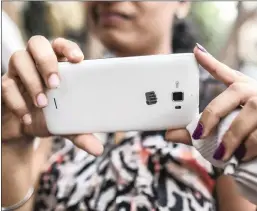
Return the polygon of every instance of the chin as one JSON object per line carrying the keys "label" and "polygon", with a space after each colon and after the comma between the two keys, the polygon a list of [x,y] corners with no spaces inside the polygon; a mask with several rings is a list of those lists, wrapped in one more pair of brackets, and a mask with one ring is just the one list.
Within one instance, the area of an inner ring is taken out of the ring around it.
{"label": "chin", "polygon": [[129,33],[123,33],[115,31],[116,32],[106,31],[102,33],[97,33],[97,36],[101,42],[107,49],[108,50],[113,53],[117,56],[135,56],[139,54],[140,50],[142,47],[143,42],[140,42],[140,40],[138,37],[137,39],[130,35],[127,34]]}

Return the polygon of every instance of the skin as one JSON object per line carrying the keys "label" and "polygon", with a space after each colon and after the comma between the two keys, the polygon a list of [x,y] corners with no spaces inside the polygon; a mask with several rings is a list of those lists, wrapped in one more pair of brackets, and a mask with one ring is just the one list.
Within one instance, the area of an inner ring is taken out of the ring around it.
{"label": "skin", "polygon": [[[46,127],[44,118],[42,114],[42,107],[47,106],[47,98],[43,106],[42,101],[46,89],[56,88],[58,80],[57,61],[66,61],[77,63],[85,59],[77,44],[63,38],[58,38],[51,43],[45,38],[41,36],[35,36],[29,39],[26,50],[17,52],[11,57],[8,71],[2,78],[2,105],[3,109],[2,152],[2,191],[9,194],[2,195],[3,206],[8,206],[15,203],[24,197],[31,184],[36,184],[47,156],[52,138]],[[189,3],[169,2],[88,2],[89,15],[92,32],[100,39],[105,46],[118,56],[125,56],[155,54],[167,54],[171,52],[170,29],[175,13],[186,14]],[[238,105],[243,102],[246,108],[249,102],[254,113],[250,114],[246,111],[240,115],[239,120],[247,118],[256,113],[255,101],[256,91],[256,82],[245,76],[239,74],[217,61],[209,55],[195,48],[194,52],[198,62],[217,79],[232,87],[239,83],[245,85],[241,87],[242,93],[248,93],[245,98],[237,92],[225,94],[238,99]],[[222,197],[221,210],[229,210],[233,202],[235,211],[243,210],[239,206],[235,206],[238,202],[246,210],[254,210],[255,206],[240,197],[236,191],[228,192],[224,190],[224,186],[235,190],[230,178],[222,177],[217,181],[218,189],[218,195]],[[99,155],[103,152],[103,148],[99,140],[91,134],[81,134],[67,137],[78,147],[94,155]],[[205,136],[218,122],[216,114],[208,111],[218,111],[219,107],[225,107],[223,114],[232,110],[237,103],[221,106],[224,102],[219,96],[214,103],[210,104],[202,120],[204,126]],[[122,14],[123,18],[111,15],[111,22],[94,20],[95,9],[108,16],[114,11]],[[167,131],[167,138],[172,141],[174,137],[179,140],[189,140],[185,130]],[[33,151],[33,137],[42,137],[41,145],[37,151]],[[33,198],[18,210],[32,210]],[[255,146],[256,139],[250,139],[250,143]],[[251,135],[248,129],[244,134]]]}
{"label": "skin", "polygon": [[[106,47],[116,55],[121,56],[129,56],[166,53],[171,52],[170,42],[171,32],[171,25],[173,21],[174,14],[179,10],[183,9],[184,5],[177,2],[137,2],[111,3],[107,2],[103,3],[89,2],[87,4],[91,19],[90,20],[93,33],[97,36]],[[110,16],[113,14],[119,14],[126,15],[126,18],[108,22],[104,21],[108,15]]]}

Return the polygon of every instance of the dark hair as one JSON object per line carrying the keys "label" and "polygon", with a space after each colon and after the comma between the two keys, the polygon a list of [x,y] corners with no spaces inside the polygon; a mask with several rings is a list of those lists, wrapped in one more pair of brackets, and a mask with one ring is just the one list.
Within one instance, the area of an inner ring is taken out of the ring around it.
{"label": "dark hair", "polygon": [[51,33],[51,30],[47,21],[48,6],[46,2],[36,1],[35,2],[31,1],[26,3],[26,5],[23,12],[23,18],[24,30],[27,37],[30,38],[30,37],[38,34],[42,35],[46,37],[50,37]]}
{"label": "dark hair", "polygon": [[172,38],[172,43],[173,53],[181,53],[192,52],[192,50],[194,47],[197,41],[197,34],[194,26],[192,22],[188,19],[178,19],[175,15],[175,20],[172,29],[173,33]]}

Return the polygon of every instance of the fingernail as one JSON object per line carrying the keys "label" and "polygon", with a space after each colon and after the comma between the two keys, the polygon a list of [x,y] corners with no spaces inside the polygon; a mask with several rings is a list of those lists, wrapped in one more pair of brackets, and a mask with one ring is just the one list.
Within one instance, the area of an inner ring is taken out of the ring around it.
{"label": "fingernail", "polygon": [[60,83],[60,82],[59,78],[57,74],[51,74],[51,75],[48,80],[48,81],[50,88],[55,88],[59,87]]}
{"label": "fingernail", "polygon": [[246,148],[244,144],[244,143],[240,145],[237,149],[234,154],[236,158],[240,161],[243,159],[246,153]]}
{"label": "fingernail", "polygon": [[47,106],[47,99],[45,95],[46,94],[40,93],[37,97],[37,103],[39,107],[43,107]]}
{"label": "fingernail", "polygon": [[217,149],[216,150],[213,156],[214,159],[217,160],[221,160],[225,153],[225,147],[223,143],[221,141],[221,143]]}
{"label": "fingernail", "polygon": [[32,119],[30,114],[25,114],[22,118],[22,120],[24,124],[29,125],[32,123]]}
{"label": "fingernail", "polygon": [[196,43],[196,45],[198,48],[200,50],[205,53],[209,53],[207,51],[203,46],[198,43]]}
{"label": "fingernail", "polygon": [[71,53],[71,56],[74,58],[79,58],[83,57],[83,55],[81,51],[77,50],[73,50]]}
{"label": "fingernail", "polygon": [[193,138],[193,139],[197,140],[200,139],[201,135],[202,137],[203,131],[203,125],[200,123],[199,122],[192,136]]}

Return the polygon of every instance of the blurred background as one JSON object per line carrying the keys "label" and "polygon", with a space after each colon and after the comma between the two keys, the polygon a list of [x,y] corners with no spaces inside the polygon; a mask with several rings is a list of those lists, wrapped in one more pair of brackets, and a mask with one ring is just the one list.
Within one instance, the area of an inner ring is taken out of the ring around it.
{"label": "blurred background", "polygon": [[[3,19],[2,23],[3,31],[2,40],[3,48],[2,52],[3,56],[2,73],[7,70],[8,59],[12,53],[16,50],[24,47],[24,44],[31,36],[40,34],[45,36],[51,40],[57,37],[64,37],[72,40],[78,43],[83,50],[87,59],[100,58],[106,53],[103,47],[88,31],[87,20],[87,12],[82,2],[76,1],[30,1],[26,2],[18,1],[10,1],[2,3],[2,14]],[[218,1],[216,2],[202,1],[200,2],[192,2],[192,9],[188,19],[194,24],[194,30],[197,31],[199,43],[206,47],[210,53],[226,64],[250,75],[257,78],[257,2],[251,1]]]}
{"label": "blurred background", "polygon": [[[190,16],[188,17],[193,23],[199,35],[198,39],[201,44],[207,48],[209,52],[225,63],[236,68],[241,67],[244,63],[248,65],[257,65],[257,2],[251,1],[223,1],[211,2],[207,1],[205,2],[193,2]],[[17,38],[14,38],[13,30],[6,28],[11,28],[10,21],[13,21],[20,31],[22,38],[25,42],[31,36],[39,34],[43,35],[50,39],[53,39],[60,36],[71,39],[79,43],[84,52],[91,58],[101,57],[104,50],[100,44],[89,34],[87,28],[86,11],[85,7],[81,5],[84,2],[74,1],[31,1],[27,2],[17,1],[10,1],[8,2],[3,2],[2,7],[4,12],[3,23],[3,39],[11,39],[16,42]],[[17,43],[11,43],[17,45],[17,49],[22,46]]]}

